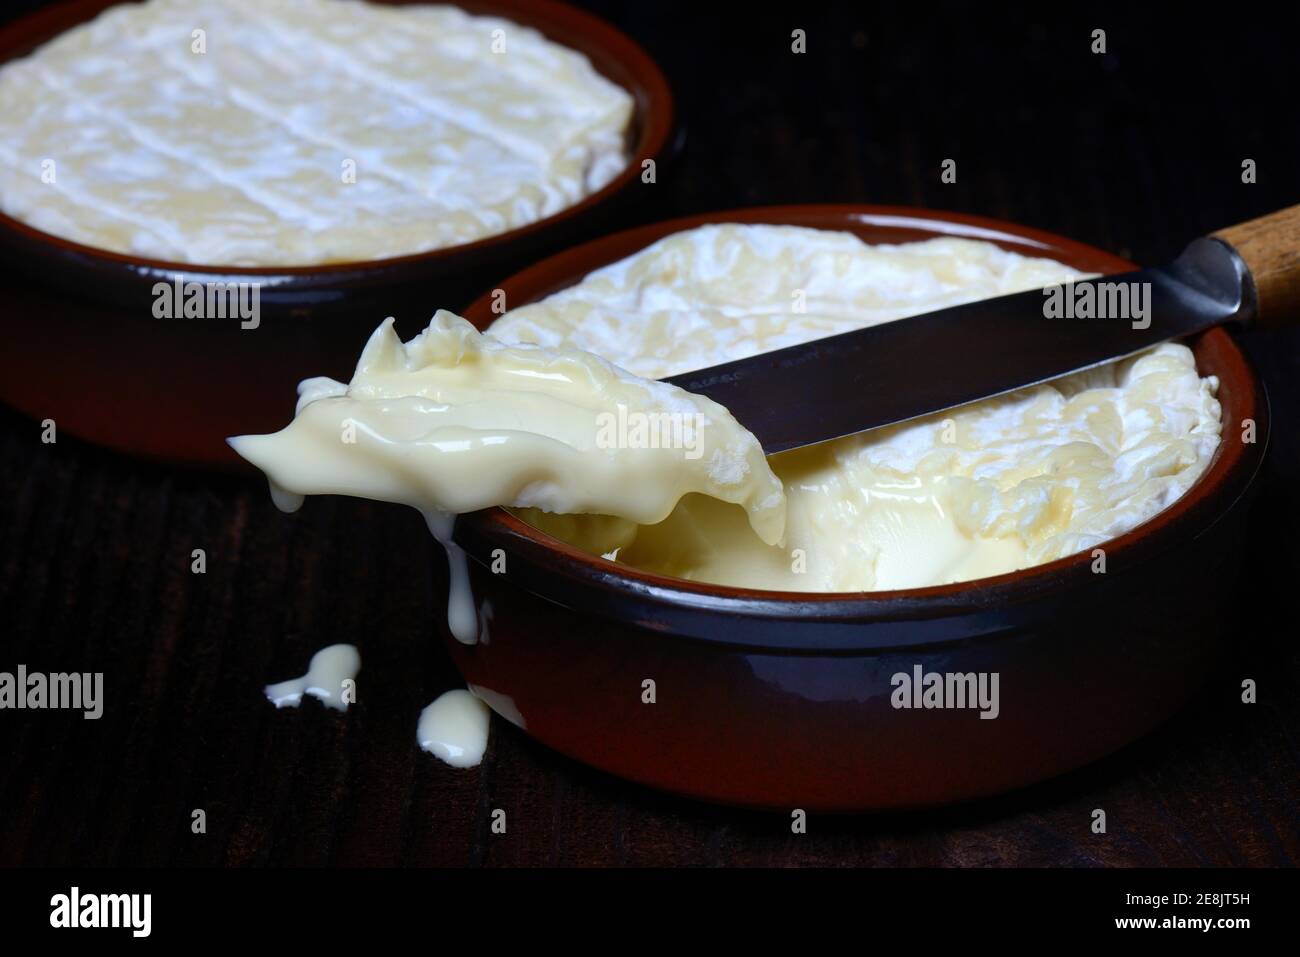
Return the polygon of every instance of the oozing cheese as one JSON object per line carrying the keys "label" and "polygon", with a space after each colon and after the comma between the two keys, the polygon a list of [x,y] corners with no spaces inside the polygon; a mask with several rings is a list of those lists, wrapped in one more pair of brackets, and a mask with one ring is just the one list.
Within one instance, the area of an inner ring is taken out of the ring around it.
{"label": "oozing cheese", "polygon": [[718,404],[664,383],[638,378],[587,352],[503,345],[455,315],[441,310],[422,334],[404,345],[388,319],[371,335],[349,384],[321,378],[303,382],[295,419],[277,434],[234,437],[232,447],[264,471],[282,495],[345,494],[410,505],[426,513],[462,513],[501,504],[564,514],[612,516],[642,525],[663,521],[685,494],[701,494],[739,505],[760,540],[777,544],[783,532],[785,504],[782,487],[768,467],[757,440]]}
{"label": "oozing cheese", "polygon": [[629,94],[597,73],[586,57],[506,19],[471,16],[453,6],[383,5],[344,0],[151,0],[117,6],[0,69],[0,210],[43,231],[110,251],[183,262],[249,266],[296,265],[385,258],[475,241],[549,216],[603,187],[627,164],[624,139],[634,106]]}
{"label": "oozing cheese", "polygon": [[727,225],[677,234],[538,303],[508,312],[485,334],[443,311],[419,338],[402,345],[388,321],[370,339],[350,385],[320,379],[303,382],[297,418],[279,434],[232,439],[235,449],[265,471],[290,507],[302,494],[343,493],[420,507],[453,558],[451,630],[464,641],[475,640],[479,626],[462,557],[450,540],[449,514],[496,505],[515,507],[530,522],[591,552],[665,575],[748,587],[800,591],[864,591],[927,586],[994,575],[1088,549],[1135,527],[1178,499],[1203,472],[1219,443],[1220,413],[1214,377],[1200,378],[1187,347],[1167,343],[1128,360],[948,412],[765,459],[754,437],[716,403],[649,379],[945,305],[1078,278],[1058,262],[1022,257],[986,243],[948,239],[894,246],[868,246],[851,235],[783,227]]}
{"label": "oozing cheese", "polygon": [[[786,491],[786,538],[780,547],[758,541],[734,506],[687,496],[665,522],[628,530],[528,512],[528,520],[599,555],[615,548],[618,561],[672,576],[749,587],[804,591],[861,591],[927,586],[994,575],[1090,549],[1143,523],[1182,495],[1203,472],[1219,443],[1220,416],[1215,377],[1200,378],[1188,348],[1168,343],[1129,360],[942,414],[769,458]],[[944,306],[1078,278],[1078,274],[1054,261],[1022,257],[987,243],[953,239],[871,247],[849,234],[786,227],[722,225],[675,234],[561,292],[503,315],[490,330],[500,339],[590,350],[640,375],[660,377]]]}

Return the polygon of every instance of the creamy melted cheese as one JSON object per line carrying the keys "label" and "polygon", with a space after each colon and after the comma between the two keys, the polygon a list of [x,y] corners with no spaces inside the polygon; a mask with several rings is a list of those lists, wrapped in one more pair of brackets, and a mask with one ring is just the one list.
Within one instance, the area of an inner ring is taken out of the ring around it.
{"label": "creamy melted cheese", "polygon": [[349,384],[318,377],[302,383],[296,417],[279,433],[231,438],[234,450],[263,470],[288,506],[305,494],[345,494],[410,505],[429,515],[468,512],[500,504],[571,515],[606,515],[643,525],[663,521],[685,494],[703,494],[740,506],[761,541],[779,543],[784,527],[785,504],[782,486],[769,469],[757,440],[718,404],[665,383],[639,378],[588,352],[502,344],[451,313],[441,310],[421,335],[403,344],[388,319],[371,335]]}
{"label": "creamy melted cheese", "polygon": [[296,265],[385,258],[466,243],[530,223],[574,204],[610,181],[627,163],[624,140],[633,109],[631,95],[596,72],[586,57],[509,20],[472,16],[452,6],[386,6],[348,0],[153,0],[114,7],[0,70],[0,210],[41,230],[104,250],[183,262],[253,266]]}
{"label": "creamy melted cheese", "polygon": [[358,648],[349,644],[337,644],[326,647],[315,653],[310,661],[307,673],[297,678],[266,686],[263,693],[278,708],[299,706],[304,694],[313,696],[332,709],[345,711],[353,698],[348,693],[350,683],[354,683],[361,664]]}
{"label": "creamy melted cheese", "polygon": [[[1214,377],[1200,377],[1187,347],[1169,343],[1125,361],[948,412],[769,458],[786,491],[786,538],[779,547],[758,541],[734,507],[688,495],[664,522],[632,529],[525,512],[528,521],[595,554],[613,553],[626,564],[676,577],[749,587],[801,591],[862,591],[918,587],[995,575],[1089,549],[1138,526],[1180,497],[1205,470],[1220,440],[1220,413]],[[948,305],[1080,278],[1055,261],[1022,257],[990,244],[956,239],[871,247],[850,234],[773,226],[720,225],[676,234],[623,261],[597,271],[576,286],[502,316],[490,331],[502,340],[590,350],[644,377],[665,376]]]}
{"label": "creamy melted cheese", "polygon": [[478,766],[487,750],[490,712],[487,704],[469,690],[455,689],[443,693],[421,711],[417,727],[416,738],[421,748],[453,767],[466,768]]}
{"label": "creamy melted cheese", "polygon": [[343,494],[409,505],[423,513],[431,532],[447,551],[449,567],[448,629],[461,643],[476,644],[484,628],[471,593],[466,556],[452,539],[455,514],[496,506],[514,506],[535,515],[558,514],[589,542],[594,535],[610,542],[605,551],[631,541],[638,526],[663,522],[685,495],[702,495],[740,506],[758,540],[776,547],[784,532],[785,496],[756,439],[718,404],[664,383],[635,377],[591,353],[502,344],[451,313],[440,311],[421,335],[403,344],[388,319],[371,335],[349,384],[321,377],[302,382],[295,419],[277,434],[232,437],[232,448],[267,474],[276,505],[293,512],[308,494]]}

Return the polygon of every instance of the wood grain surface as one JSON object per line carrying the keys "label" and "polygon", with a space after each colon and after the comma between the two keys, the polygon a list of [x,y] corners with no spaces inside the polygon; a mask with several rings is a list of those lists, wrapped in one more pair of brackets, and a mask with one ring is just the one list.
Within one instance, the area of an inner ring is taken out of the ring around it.
{"label": "wood grain surface", "polygon": [[1213,235],[1231,245],[1243,259],[1251,275],[1258,301],[1258,321],[1267,328],[1279,327],[1300,318],[1300,206],[1292,206],[1243,223],[1216,231]]}
{"label": "wood grain surface", "polygon": [[[312,500],[294,517],[276,513],[261,482],[135,462],[64,436],[43,445],[38,423],[0,409],[0,670],[104,671],[106,710],[98,722],[67,712],[0,712],[0,864],[185,865],[1294,865],[1300,857],[1300,667],[1294,598],[1299,571],[1300,339],[1294,330],[1242,337],[1271,390],[1275,431],[1238,593],[1233,659],[1191,706],[1155,733],[1103,762],[1042,786],[972,805],[925,814],[811,818],[807,835],[791,835],[788,818],[706,806],[633,787],[555,755],[497,719],[484,765],[455,771],[417,749],[413,732],[420,707],[459,681],[433,634],[435,555],[421,520],[405,509],[343,499]],[[674,81],[689,134],[681,160],[660,172],[645,219],[750,204],[847,200],[928,206],[1017,219],[1152,263],[1175,255],[1185,240],[1300,200],[1300,126],[1242,90],[1300,88],[1294,24],[1233,17],[1209,32],[1133,9],[1130,20],[1043,23],[991,16],[983,5],[901,14],[880,5],[830,12],[695,5],[602,3],[593,7],[644,43]],[[302,673],[313,650],[343,640],[361,647],[360,704],[341,715],[316,705],[277,712],[260,695],[263,683]],[[1108,53],[1090,53],[1091,29],[1107,27]],[[1108,834],[1089,833],[1092,809],[1107,811]],[[1242,679],[1258,681],[1258,704],[1240,702]],[[808,53],[790,53],[793,28],[807,30]],[[939,182],[943,159],[957,160],[957,183]],[[1257,160],[1258,182],[1241,182],[1242,159]],[[491,812],[506,810],[507,833],[491,833]],[[194,548],[206,550],[206,574],[190,572]],[[207,833],[191,833],[193,810],[206,812]],[[1,306],[4,323],[40,322]]]}

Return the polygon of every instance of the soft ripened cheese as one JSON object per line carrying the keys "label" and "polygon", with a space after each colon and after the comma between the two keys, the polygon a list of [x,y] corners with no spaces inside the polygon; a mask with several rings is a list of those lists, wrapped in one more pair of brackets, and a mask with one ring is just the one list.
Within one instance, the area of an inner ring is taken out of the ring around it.
{"label": "soft ripened cheese", "polygon": [[499,18],[472,16],[452,6],[383,5],[347,0],[153,0],[116,6],[0,70],[0,210],[39,229],[105,250],[182,262],[248,266],[299,265],[385,258],[466,243],[533,222],[581,201],[626,167],[625,136],[634,106],[629,94],[597,73],[585,56],[546,40],[539,32]]}
{"label": "soft ripened cheese", "polygon": [[[739,509],[688,495],[665,522],[632,529],[525,512],[529,521],[598,555],[613,552],[621,563],[678,577],[748,587],[801,591],[861,591],[919,587],[995,575],[1089,549],[1138,526],[1180,497],[1206,468],[1220,440],[1220,410],[1215,377],[1200,378],[1188,348],[1168,343],[1131,359],[945,413],[772,457],[769,463],[786,488],[787,522],[783,545],[766,545],[751,533]],[[777,226],[719,225],[676,234],[538,303],[507,312],[490,329],[500,339],[590,350],[640,375],[660,377],[948,305],[1080,278],[1079,274],[1052,260],[1025,258],[987,243],[953,239],[871,247],[850,234]]]}
{"label": "soft ripened cheese", "polygon": [[301,382],[295,419],[277,434],[232,437],[231,447],[267,475],[277,505],[294,511],[308,494],[341,494],[409,505],[419,510],[448,554],[450,580],[448,627],[458,641],[476,643],[482,628],[470,589],[466,556],[452,539],[454,515],[494,506],[513,506],[538,515],[554,513],[589,540],[599,535],[611,550],[628,541],[639,526],[662,522],[685,495],[713,496],[742,509],[757,540],[776,547],[785,531],[785,496],[756,439],[719,404],[665,383],[639,378],[588,352],[504,345],[449,312],[439,310],[424,333],[402,344],[389,318],[370,336],[349,384],[321,377]]}
{"label": "soft ripened cheese", "polygon": [[987,243],[947,238],[901,245],[867,245],[853,234],[787,226],[711,225],[666,237],[639,253],[591,273],[579,284],[502,315],[492,326],[494,337],[555,347],[566,344],[597,353],[641,376],[659,378],[954,304],[1045,286],[1079,275],[1053,260],[1023,257]]}
{"label": "soft ripened cheese", "polygon": [[345,494],[410,505],[425,513],[464,513],[500,504],[571,515],[606,515],[645,525],[663,521],[685,494],[701,494],[739,505],[759,538],[774,545],[782,538],[785,505],[782,487],[770,471],[757,440],[719,404],[668,384],[636,377],[588,352],[503,345],[450,312],[438,311],[426,330],[406,344],[400,341],[390,319],[381,324],[367,343],[349,384],[319,377],[302,383],[295,419],[279,433],[231,438],[234,449],[264,472],[281,495]]}

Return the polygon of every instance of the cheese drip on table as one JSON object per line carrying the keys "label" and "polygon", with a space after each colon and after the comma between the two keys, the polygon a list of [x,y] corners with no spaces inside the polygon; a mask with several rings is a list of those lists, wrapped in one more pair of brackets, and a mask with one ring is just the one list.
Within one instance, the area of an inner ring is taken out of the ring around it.
{"label": "cheese drip on table", "polygon": [[[996,575],[1093,548],[1140,525],[1183,495],[1207,467],[1221,439],[1216,377],[1200,377],[1189,348],[1167,343],[1132,358],[991,400],[769,458],[787,494],[786,536],[780,547],[757,539],[733,505],[688,495],[665,521],[629,530],[529,512],[529,522],[594,554],[614,553],[619,562],[665,575],[744,587],[802,591],[863,591],[921,587]],[[671,236],[537,303],[507,312],[490,329],[503,340],[593,351],[639,375],[658,378],[933,309],[1081,278],[1080,274],[1052,260],[1024,257],[988,243],[959,239],[872,246],[847,233],[768,225],[712,225]]]}

